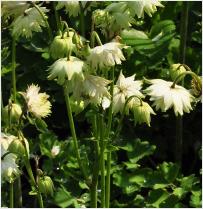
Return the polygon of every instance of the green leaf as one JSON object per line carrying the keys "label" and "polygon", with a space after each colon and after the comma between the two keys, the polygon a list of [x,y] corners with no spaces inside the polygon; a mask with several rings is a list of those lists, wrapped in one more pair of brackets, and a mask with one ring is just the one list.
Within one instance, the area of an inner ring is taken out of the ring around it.
{"label": "green leaf", "polygon": [[176,178],[179,172],[179,166],[176,164],[169,162],[170,163],[166,162],[163,162],[162,164],[158,166],[158,171],[159,169],[162,173],[164,177],[168,182],[172,183]]}
{"label": "green leaf", "polygon": [[183,197],[185,193],[186,195],[187,191],[186,192],[183,188],[179,187],[178,187],[174,189],[173,194],[179,198],[179,199]]}
{"label": "green leaf", "polygon": [[70,192],[69,192],[63,187],[59,189],[55,194],[54,200],[56,205],[57,205],[62,208],[65,208],[75,204],[76,201],[77,203],[76,198],[73,197]]}
{"label": "green leaf", "polygon": [[171,195],[161,203],[159,207],[164,208],[176,208],[176,206],[179,200],[176,196],[172,195]]}
{"label": "green leaf", "polygon": [[38,130],[39,131],[43,133],[46,133],[48,131],[46,122],[42,119],[40,118],[36,118],[34,121],[35,125]]}
{"label": "green leaf", "polygon": [[147,205],[153,205],[151,206],[155,207],[159,208],[159,205],[165,201],[169,196],[170,194],[168,192],[161,189],[157,189],[159,190],[153,190],[149,192],[149,195],[147,199]]}
{"label": "green leaf", "polygon": [[192,191],[192,193],[190,198],[190,202],[189,202],[191,207],[197,208],[201,208],[202,206],[202,193],[200,188],[199,191]]}
{"label": "green leaf", "polygon": [[143,209],[145,204],[144,201],[145,203],[145,198],[144,197],[140,195],[136,195],[135,199],[133,201],[134,206],[137,207],[143,207]]}
{"label": "green leaf", "polygon": [[180,186],[187,191],[190,191],[193,186],[198,183],[199,183],[199,181],[197,177],[196,178],[194,174],[191,175],[186,177],[185,177],[181,179],[181,184]]}
{"label": "green leaf", "polygon": [[147,35],[142,31],[141,31],[134,29],[126,30],[126,29],[122,31],[121,34],[122,38],[126,40],[131,39],[149,39]]}

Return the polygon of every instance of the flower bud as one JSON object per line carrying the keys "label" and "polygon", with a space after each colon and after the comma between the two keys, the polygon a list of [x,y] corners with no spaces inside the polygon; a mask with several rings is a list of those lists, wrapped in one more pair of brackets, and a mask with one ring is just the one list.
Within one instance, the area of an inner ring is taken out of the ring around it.
{"label": "flower bud", "polygon": [[44,177],[39,177],[38,183],[39,191],[44,194],[46,195],[50,195],[53,196],[54,186],[52,181],[50,177],[48,176],[42,176]]}
{"label": "flower bud", "polygon": [[183,66],[179,63],[177,64],[172,64],[170,70],[170,75],[173,81],[174,80],[178,77],[176,76],[178,76],[184,72],[186,72],[186,70],[184,66]]}
{"label": "flower bud", "polygon": [[22,113],[22,110],[20,105],[13,103],[11,104],[10,104],[3,108],[2,114],[3,118],[2,116],[4,122],[7,123],[8,123],[9,115],[10,114],[12,124],[13,123],[14,123],[18,121]]}
{"label": "flower bud", "polygon": [[12,153],[17,154],[20,156],[24,156],[25,154],[25,147],[20,139],[14,139],[9,146],[8,150]]}
{"label": "flower bud", "polygon": [[[201,96],[202,94],[202,84],[198,82],[194,77],[191,81],[192,92],[194,96],[195,95],[197,97]],[[201,81],[202,81],[202,77],[200,76],[198,76]]]}
{"label": "flower bud", "polygon": [[67,37],[67,32],[66,32],[61,36],[56,36],[51,44],[50,49],[50,53],[51,57],[55,59],[60,58],[62,58],[68,56],[71,52],[73,48],[72,36]]}

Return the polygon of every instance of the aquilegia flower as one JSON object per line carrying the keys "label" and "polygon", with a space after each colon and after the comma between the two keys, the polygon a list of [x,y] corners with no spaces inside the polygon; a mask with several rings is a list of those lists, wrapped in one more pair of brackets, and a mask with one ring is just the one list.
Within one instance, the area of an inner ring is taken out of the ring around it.
{"label": "aquilegia flower", "polygon": [[31,113],[36,117],[41,118],[47,117],[51,112],[51,103],[48,101],[49,95],[48,95],[45,93],[39,93],[40,89],[41,88],[37,85],[31,84],[33,85],[28,86],[28,87],[25,93],[23,91],[23,95],[26,101],[28,110]]}
{"label": "aquilegia flower", "polygon": [[160,2],[160,0],[141,0],[139,1],[131,1],[127,2],[128,5],[131,12],[134,17],[135,13],[138,17],[139,18],[144,17],[144,12],[145,12],[151,17],[153,16],[151,15],[157,11],[157,8],[155,7],[164,7]]}
{"label": "aquilegia flower", "polygon": [[115,113],[120,111],[121,112],[122,112],[127,98],[134,95],[139,97],[141,98],[145,97],[144,96],[140,91],[142,87],[142,81],[135,81],[134,79],[135,75],[130,76],[125,78],[121,70],[119,77],[115,86],[114,86],[113,105],[113,112]]}
{"label": "aquilegia flower", "polygon": [[[31,7],[33,8],[26,9],[24,13],[17,18],[12,24],[13,27],[12,34],[17,37],[22,36],[26,37],[27,38],[31,38],[32,36],[32,32],[41,32],[42,30],[41,26],[42,27],[46,27],[45,21],[39,12],[35,7]],[[44,7],[39,7],[42,12],[45,13],[49,11]]]}
{"label": "aquilegia flower", "polygon": [[123,45],[117,42],[110,42],[112,43],[103,44],[105,45],[94,47],[96,48],[91,49],[90,55],[87,58],[88,61],[93,69],[96,69],[101,68],[99,69],[111,67],[115,65],[116,64],[120,64],[122,63],[120,62],[125,60],[125,58],[121,50],[123,47]]}
{"label": "aquilegia flower", "polygon": [[[16,137],[12,135],[10,135],[2,134],[1,137],[1,177],[3,181],[13,182],[13,181],[20,173],[18,166],[15,161],[16,161],[17,156],[15,154],[9,153],[8,153],[8,149],[9,145],[12,141],[16,139]],[[8,154],[6,154],[7,152]]]}
{"label": "aquilegia flower", "polygon": [[174,88],[172,86],[173,82],[166,81],[161,79],[154,79],[149,81],[152,84],[144,91],[150,96],[151,96],[150,100],[153,101],[153,106],[155,106],[156,110],[161,109],[162,113],[166,111],[170,108],[174,108],[174,112],[177,117],[178,113],[179,115],[183,115],[183,111],[189,113],[192,109],[191,103],[194,101],[194,97],[192,96],[188,90],[183,87],[176,84]]}
{"label": "aquilegia flower", "polygon": [[58,10],[64,7],[65,7],[66,14],[67,13],[68,13],[70,18],[71,16],[75,17],[78,16],[79,12],[80,12],[80,8],[79,1],[60,1],[62,2],[58,2],[56,9]]}
{"label": "aquilegia flower", "polygon": [[49,81],[50,80],[57,78],[57,82],[59,85],[63,85],[66,80],[72,80],[74,77],[76,75],[82,78],[83,78],[83,72],[87,67],[87,65],[81,60],[75,57],[71,56],[70,57],[68,61],[67,58],[62,58],[57,60],[54,64],[49,67],[50,73],[50,74],[48,77]]}
{"label": "aquilegia flower", "polygon": [[150,126],[151,118],[151,114],[156,115],[156,114],[153,110],[148,103],[141,101],[143,102],[138,101],[140,102],[136,102],[136,104],[132,106],[132,109],[131,109],[134,115],[135,125],[138,123],[138,124],[145,123],[149,126]]}

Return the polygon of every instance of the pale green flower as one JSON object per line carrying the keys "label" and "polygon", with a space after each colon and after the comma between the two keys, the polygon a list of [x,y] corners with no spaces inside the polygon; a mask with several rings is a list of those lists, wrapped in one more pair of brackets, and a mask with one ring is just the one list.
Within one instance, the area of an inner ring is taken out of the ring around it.
{"label": "pale green flower", "polygon": [[144,96],[140,91],[142,87],[142,81],[134,81],[135,75],[130,76],[125,78],[121,70],[119,77],[115,86],[114,86],[113,105],[113,112],[116,113],[120,111],[121,112],[122,112],[127,98],[134,95],[139,97],[141,98],[145,97]]}
{"label": "pale green flower", "polygon": [[132,15],[135,16],[135,13],[138,17],[139,18],[144,17],[144,12],[145,12],[151,17],[153,16],[151,15],[157,11],[157,8],[155,7],[164,7],[160,2],[160,0],[141,0],[139,1],[130,1],[127,3]]}
{"label": "pale green flower", "polygon": [[170,75],[173,81],[174,80],[178,77],[176,76],[178,76],[184,72],[186,72],[186,70],[184,66],[183,66],[179,63],[177,64],[172,64],[170,68]]}
{"label": "pale green flower", "polygon": [[139,123],[137,124],[145,123],[149,126],[150,126],[151,118],[151,114],[156,115],[156,114],[153,110],[148,103],[142,101],[141,104],[139,100],[139,103],[139,105],[136,101],[135,105],[132,106],[132,110],[134,115],[135,124]]}
{"label": "pale green flower", "polygon": [[33,85],[28,86],[28,87],[25,93],[23,93],[23,95],[26,101],[28,110],[30,112],[36,117],[41,118],[47,117],[51,112],[51,103],[48,101],[49,95],[48,95],[45,93],[39,93],[40,89],[41,88],[37,85],[31,84]]}
{"label": "pale green flower", "polygon": [[169,108],[174,108],[174,112],[177,117],[178,113],[179,115],[183,115],[183,111],[189,113],[192,109],[191,103],[194,101],[194,97],[192,96],[188,90],[183,87],[176,84],[174,88],[172,88],[172,86],[173,82],[166,81],[161,79],[154,79],[149,81],[152,84],[145,91],[150,97],[151,95],[150,101],[153,101],[153,106],[155,106],[156,110],[161,109],[162,112],[166,112]]}
{"label": "pale green flower", "polygon": [[1,7],[1,12],[2,16],[4,16],[6,18],[10,16],[18,17],[19,15],[23,14],[26,9],[28,9],[29,5],[28,3],[24,1],[25,2],[21,1],[3,1]]}
{"label": "pale green flower", "polygon": [[65,7],[66,14],[67,13],[68,13],[70,18],[71,16],[75,17],[78,16],[80,12],[80,8],[79,1],[60,1],[62,2],[58,2],[56,9],[58,10],[64,7]]}
{"label": "pale green flower", "polygon": [[74,32],[70,32],[69,35],[71,36],[67,37],[67,32],[62,35],[64,36],[60,35],[55,37],[50,46],[50,50],[49,50],[51,57],[55,58],[53,59],[61,58],[65,57],[69,55],[73,49],[74,45],[72,41],[73,33]]}
{"label": "pale green flower", "polygon": [[[42,28],[40,27],[46,27],[45,21],[39,12],[35,7],[33,7],[28,9],[13,22],[12,25],[13,26],[12,35],[17,37],[22,36],[26,37],[27,38],[31,38],[33,32],[42,32]],[[44,7],[39,7],[42,12],[45,13],[49,11]]]}
{"label": "pale green flower", "polygon": [[93,69],[96,69],[101,68],[99,69],[111,67],[117,65],[115,64],[120,64],[122,63],[120,62],[125,60],[125,58],[122,52],[123,45],[117,42],[111,42],[100,46],[98,46],[92,49],[91,50],[90,54],[87,58],[88,61]]}
{"label": "pale green flower", "polygon": [[54,62],[54,64],[49,67],[50,74],[48,77],[49,81],[50,80],[57,78],[57,82],[59,85],[63,85],[66,80],[72,80],[75,76],[76,75],[82,78],[83,78],[83,72],[87,67],[87,65],[81,60],[75,57],[71,56],[70,57],[68,61],[67,58],[61,58]]}

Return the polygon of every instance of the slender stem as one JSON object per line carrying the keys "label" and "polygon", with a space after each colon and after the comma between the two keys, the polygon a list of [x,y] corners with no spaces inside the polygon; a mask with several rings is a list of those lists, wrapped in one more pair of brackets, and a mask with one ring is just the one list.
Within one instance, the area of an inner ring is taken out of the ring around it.
{"label": "slender stem", "polygon": [[44,208],[44,206],[42,196],[38,189],[38,187],[34,177],[30,163],[28,158],[25,158],[25,166],[27,171],[30,178],[30,182],[33,187],[36,188],[38,201],[39,203],[40,208]]}
{"label": "slender stem", "polygon": [[79,1],[80,11],[80,19],[81,33],[84,38],[85,36],[85,32],[84,17],[84,9],[82,5],[82,3],[83,2]]}
{"label": "slender stem", "polygon": [[50,26],[45,15],[38,5],[37,5],[33,2],[30,3],[35,7],[42,17],[45,23],[47,28],[50,41],[50,43],[53,39],[52,31]]}
{"label": "slender stem", "polygon": [[61,29],[61,25],[59,15],[57,10],[56,7],[57,2],[54,1],[53,3],[55,18],[57,27],[57,31],[60,31]]}
{"label": "slender stem", "polygon": [[97,127],[97,117],[95,114],[93,117],[93,127],[95,139],[94,147],[95,149],[95,159],[93,167],[93,174],[91,188],[91,208],[97,208],[97,186],[98,182],[99,168],[99,145],[98,141],[99,131]]}
{"label": "slender stem", "polygon": [[14,207],[14,195],[13,182],[9,183],[9,189],[10,187],[9,196],[9,207],[12,208]]}
{"label": "slender stem", "polygon": [[20,176],[15,180],[14,184],[14,188],[16,196],[15,194],[14,197],[14,203],[15,201],[14,205],[15,204],[14,206],[18,208],[22,208],[22,197],[21,182],[21,178]]}
{"label": "slender stem", "polygon": [[95,43],[94,42],[94,38],[93,34],[95,25],[95,19],[93,15],[92,14],[92,18],[91,29],[91,34],[90,32],[91,36],[90,43],[91,48],[93,48]]}
{"label": "slender stem", "polygon": [[91,35],[91,42],[94,43],[95,37],[97,41],[100,46],[102,45],[102,43],[99,37],[99,36],[96,31],[93,31]]}
{"label": "slender stem", "polygon": [[14,36],[12,39],[12,78],[13,94],[13,98],[15,104],[16,101],[16,40]]}
{"label": "slender stem", "polygon": [[88,178],[82,162],[79,151],[78,143],[76,134],[75,127],[73,119],[71,107],[70,102],[69,94],[68,93],[67,86],[65,83],[64,88],[64,94],[67,110],[69,121],[69,123],[71,131],[72,137],[73,139],[75,152],[79,167],[81,170],[87,182],[88,182]]}
{"label": "slender stem", "polygon": [[[107,130],[106,137],[109,143],[110,143],[110,138],[109,138],[111,130],[112,123],[112,119],[113,113],[112,114],[113,106],[113,98],[114,82],[114,66],[111,71],[111,79],[112,81],[110,89],[111,99],[111,103],[108,114],[108,119]],[[112,151],[108,150],[107,155],[107,167],[106,184],[106,192],[105,196],[106,206],[108,209],[110,205],[110,189],[111,181],[110,183],[111,167],[111,152]]]}
{"label": "slender stem", "polygon": [[[183,3],[181,19],[180,40],[180,51],[179,56],[180,54],[179,61],[184,64],[185,62],[186,46],[187,36],[188,18],[188,14],[189,6],[188,2],[181,2]],[[176,152],[175,157],[181,169],[182,165],[182,151],[183,129],[183,125],[182,116],[177,116],[176,121]],[[182,85],[184,85],[184,81],[182,81]]]}
{"label": "slender stem", "polygon": [[100,135],[100,162],[101,178],[101,208],[105,208],[105,161],[104,154],[105,150],[104,133],[104,126],[103,115],[99,115],[99,119]]}

